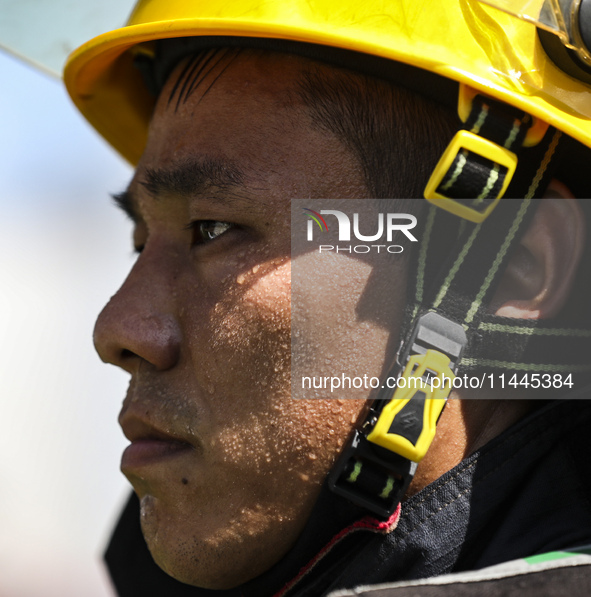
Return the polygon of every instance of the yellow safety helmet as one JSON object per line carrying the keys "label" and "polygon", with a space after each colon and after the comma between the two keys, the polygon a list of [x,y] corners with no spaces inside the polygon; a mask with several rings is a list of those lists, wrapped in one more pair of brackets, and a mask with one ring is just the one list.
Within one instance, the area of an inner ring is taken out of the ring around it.
{"label": "yellow safety helmet", "polygon": [[[150,52],[152,43],[160,39],[201,36],[234,36],[290,40],[352,50],[405,63],[449,78],[518,108],[591,147],[591,64],[585,42],[591,37],[591,19],[584,20],[591,9],[590,0],[369,0],[360,3],[349,0],[281,0],[273,3],[256,0],[139,0],[127,26],[104,34],[84,44],[70,56],[64,74],[66,86],[76,106],[101,135],[132,164],[137,163],[143,151],[154,100],[146,91],[141,74],[133,65],[136,52]],[[559,8],[565,4],[572,5],[574,12]],[[544,37],[558,40],[553,47]]]}

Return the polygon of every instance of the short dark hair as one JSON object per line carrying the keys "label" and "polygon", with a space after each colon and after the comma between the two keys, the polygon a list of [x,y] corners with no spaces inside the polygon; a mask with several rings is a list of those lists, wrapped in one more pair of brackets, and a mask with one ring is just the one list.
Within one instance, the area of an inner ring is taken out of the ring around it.
{"label": "short dark hair", "polygon": [[297,93],[308,109],[313,125],[320,130],[333,134],[352,151],[360,163],[371,198],[422,198],[425,185],[434,167],[459,125],[459,118],[448,109],[390,82],[337,67],[330,69],[312,68],[304,71],[298,85]]}

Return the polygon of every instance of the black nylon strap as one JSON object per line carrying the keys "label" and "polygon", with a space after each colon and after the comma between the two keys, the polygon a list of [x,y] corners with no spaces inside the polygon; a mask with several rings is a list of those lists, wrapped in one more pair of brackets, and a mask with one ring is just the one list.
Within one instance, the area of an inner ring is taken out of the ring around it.
{"label": "black nylon strap", "polygon": [[533,122],[531,116],[523,111],[509,105],[479,94],[473,99],[471,112],[463,128],[492,141],[501,146],[512,151],[519,150],[522,146],[527,133]]}
{"label": "black nylon strap", "polygon": [[[419,250],[414,303],[409,314],[409,320],[426,311],[433,310],[465,326],[469,338],[460,367],[460,373],[478,374],[491,371],[574,374],[577,384],[591,374],[591,327],[558,326],[553,320],[524,320],[499,317],[487,312],[487,307],[514,248],[536,212],[537,200],[502,199],[487,221],[481,225],[466,223],[464,231],[434,284],[430,286],[424,281],[434,276],[432,262],[438,260],[438,243],[429,244],[429,226],[424,226],[424,255]],[[432,230],[439,226],[450,225],[450,216],[432,206],[425,220]],[[504,237],[499,238],[499,230],[508,231]]]}
{"label": "black nylon strap", "polygon": [[[504,197],[523,197],[528,198],[541,197],[552,175],[554,159],[562,133],[550,126],[543,139],[532,147],[524,146],[528,132],[534,122],[530,115],[518,109],[481,95],[476,95],[472,102],[470,113],[462,128],[518,155],[518,165],[505,193]],[[503,165],[467,149],[462,149],[455,157],[447,172],[442,178],[436,190],[438,194],[460,202],[471,202],[476,211],[482,211],[490,201],[498,197],[508,174],[507,168]]]}
{"label": "black nylon strap", "polygon": [[457,154],[448,171],[437,188],[437,193],[452,198],[462,200],[468,199],[470,203],[476,203],[474,197],[479,197],[483,193],[483,189],[487,189],[486,195],[482,197],[483,201],[479,202],[483,208],[499,195],[508,172],[507,168],[492,161],[476,153],[467,150],[463,150]]}
{"label": "black nylon strap", "polygon": [[[430,242],[438,227],[452,221],[454,217],[431,205],[424,221],[422,233],[422,245],[416,254],[417,274],[413,287],[415,300],[410,302],[406,339],[400,354],[407,354],[411,334],[420,316],[429,311],[433,311],[456,323],[460,323],[467,332],[468,340],[460,366],[460,373],[490,370],[490,366],[506,369],[557,373],[557,363],[546,348],[539,352],[532,350],[532,340],[560,337],[566,357],[565,365],[574,368],[570,342],[571,331],[550,331],[539,324],[536,328],[528,321],[524,327],[516,320],[502,322],[487,313],[487,307],[514,249],[533,218],[537,204],[533,198],[543,192],[560,135],[550,128],[532,157],[522,161],[513,186],[526,190],[522,199],[503,199],[483,223],[477,224],[465,221],[461,223],[457,240],[445,265],[438,276],[433,276],[431,262],[438,262],[440,249],[437,243]],[[374,495],[388,484],[388,470],[372,471],[373,475],[361,474],[364,464],[357,459],[358,474],[353,475],[351,465],[347,469],[347,481],[364,488]],[[477,199],[462,197],[473,208],[486,209],[488,198]],[[513,341],[514,353],[509,356],[515,361],[507,362],[506,344],[516,336],[520,341]],[[579,334],[577,338],[585,356],[589,354],[584,348],[591,335]],[[524,138],[526,127],[519,127],[513,138]],[[489,337],[495,338],[494,342],[486,341]]]}
{"label": "black nylon strap", "polygon": [[[556,328],[552,321],[508,320],[490,315],[486,310],[511,254],[534,214],[535,204],[532,199],[542,196],[551,177],[560,147],[561,133],[550,127],[540,143],[530,149],[522,146],[532,121],[529,115],[515,108],[482,96],[475,96],[465,128],[518,154],[517,170],[505,195],[524,199],[502,199],[487,220],[480,225],[462,221],[458,228],[457,218],[434,207],[429,208],[421,234],[422,244],[416,255],[416,272],[405,332],[407,339],[418,314],[433,310],[463,325],[468,331],[469,340],[459,372],[473,373],[490,369],[555,373],[568,370],[573,373],[590,371],[591,333],[589,328]],[[484,211],[493,198],[498,181],[486,197],[474,199],[476,190],[481,189],[495,164],[481,157],[464,152],[465,165],[459,170],[455,161],[440,185],[445,186],[455,174],[453,184],[448,184],[447,195],[477,211]],[[441,244],[435,241],[447,229],[459,238],[449,252],[448,260],[441,266]]]}
{"label": "black nylon strap", "polygon": [[[496,283],[502,273],[511,253],[512,248],[518,243],[522,233],[528,225],[534,212],[534,203],[527,199],[503,199],[484,223],[477,225],[471,224],[466,226],[466,230],[444,273],[426,297],[429,308],[446,315],[456,322],[469,326],[477,323],[483,313],[483,305],[487,304],[496,287]],[[506,231],[504,238],[500,231]]]}
{"label": "black nylon strap", "polygon": [[558,327],[553,320],[518,320],[490,315],[485,315],[473,335],[462,366],[465,371],[484,370],[503,370],[517,372],[521,371],[545,373],[579,374],[591,372],[591,328],[582,328]]}
{"label": "black nylon strap", "polygon": [[[446,261],[438,267],[432,264],[440,264],[440,248],[436,242],[430,242],[438,227],[450,225],[450,216],[435,207],[430,206],[421,235],[422,244],[416,256],[417,264],[413,300],[408,302],[412,305],[411,321],[422,312],[435,311],[464,326],[475,328],[485,312],[484,306],[488,303],[514,246],[533,215],[535,205],[529,199],[503,199],[486,221],[481,224],[463,223],[463,228]],[[504,237],[499,231],[507,231]],[[405,332],[410,333],[412,326]]]}
{"label": "black nylon strap", "polygon": [[[537,167],[538,152],[534,150],[532,160],[522,161],[523,144],[533,121],[530,115],[509,105],[497,101],[479,94],[473,98],[470,113],[462,129],[488,140],[519,155],[519,174],[523,173],[527,179],[528,170],[532,167]],[[436,190],[437,194],[453,199],[468,199],[477,203],[499,197],[508,172],[508,168],[476,153],[463,148],[455,157],[447,172],[442,178]],[[528,193],[528,187],[521,193],[518,185],[509,188],[505,196],[524,197],[533,196]],[[540,150],[545,151],[545,144],[542,142]]]}

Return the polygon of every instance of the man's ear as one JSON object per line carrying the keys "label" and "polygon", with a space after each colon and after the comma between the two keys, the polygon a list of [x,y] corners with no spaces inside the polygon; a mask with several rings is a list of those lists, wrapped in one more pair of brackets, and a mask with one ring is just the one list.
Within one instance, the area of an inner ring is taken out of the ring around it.
{"label": "man's ear", "polygon": [[511,258],[503,278],[491,304],[492,309],[496,315],[513,318],[530,319],[545,319],[554,317],[564,305],[570,293],[584,246],[585,238],[585,219],[579,204],[566,186],[557,181],[553,180],[539,206],[531,224]]}

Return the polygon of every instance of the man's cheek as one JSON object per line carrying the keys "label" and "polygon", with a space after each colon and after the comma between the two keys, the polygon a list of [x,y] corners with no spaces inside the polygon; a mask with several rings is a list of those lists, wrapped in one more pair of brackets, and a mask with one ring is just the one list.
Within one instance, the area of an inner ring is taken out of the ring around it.
{"label": "man's cheek", "polygon": [[262,403],[270,391],[276,392],[289,387],[291,327],[291,318],[289,284],[289,272],[276,273],[267,263],[238,275],[236,283],[225,295],[223,299],[215,304],[206,318],[205,325],[193,335],[202,339],[201,346],[195,346],[194,352],[201,354],[207,366],[207,373],[218,388],[241,384],[240,389],[245,396],[263,392]]}

